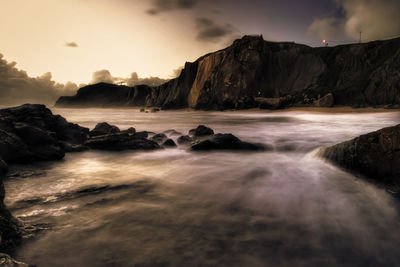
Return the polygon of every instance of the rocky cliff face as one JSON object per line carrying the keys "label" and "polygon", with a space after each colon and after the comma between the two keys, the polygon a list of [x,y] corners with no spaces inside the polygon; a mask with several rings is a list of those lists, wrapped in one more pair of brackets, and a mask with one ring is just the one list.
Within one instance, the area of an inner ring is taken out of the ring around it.
{"label": "rocky cliff face", "polygon": [[371,106],[400,104],[400,38],[384,41],[377,41],[369,43],[315,48],[293,43],[276,43],[264,41],[261,36],[244,36],[225,49],[204,56],[192,63],[187,63],[179,77],[157,87],[142,86],[128,87],[101,83],[81,88],[74,97],[61,97],[55,105],[60,106],[157,106],[166,108],[227,109],[237,109],[253,107],[257,105],[256,97],[267,98],[290,97],[291,101],[286,101],[286,105],[298,105],[311,104],[321,96],[331,93],[337,105],[366,105]]}

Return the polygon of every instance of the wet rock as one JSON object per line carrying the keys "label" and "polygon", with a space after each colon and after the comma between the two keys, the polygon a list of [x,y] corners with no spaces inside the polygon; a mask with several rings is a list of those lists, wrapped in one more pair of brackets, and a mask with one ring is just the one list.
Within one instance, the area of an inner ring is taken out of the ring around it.
{"label": "wet rock", "polygon": [[71,144],[67,142],[60,142],[60,144],[62,148],[65,152],[80,152],[85,151],[89,149],[89,147],[82,145],[77,145]]}
{"label": "wet rock", "polygon": [[88,140],[85,145],[93,149],[121,151],[122,150],[148,150],[159,149],[160,147],[156,142],[143,138],[142,134],[139,133],[131,135],[127,133],[117,133],[113,134],[105,135],[94,137]]}
{"label": "wet rock", "polygon": [[109,134],[116,133],[120,132],[120,130],[117,126],[111,125],[106,122],[101,122],[103,123],[98,123],[92,131],[90,131],[90,136],[92,137],[96,136]]}
{"label": "wet rock", "polygon": [[55,133],[53,133],[47,132],[37,127],[28,125],[25,123],[14,123],[14,128],[17,134],[26,144],[31,145],[51,144],[55,144],[57,142],[55,138],[54,139]]}
{"label": "wet rock", "polygon": [[145,110],[146,109],[142,108],[141,107],[140,112],[145,112]]}
{"label": "wet rock", "polygon": [[167,139],[162,145],[164,147],[176,147],[176,146],[175,142],[171,139]]}
{"label": "wet rock", "polygon": [[150,110],[152,111],[150,112],[155,113],[160,111],[160,109],[158,108],[154,108]]}
{"label": "wet rock", "polygon": [[33,265],[29,265],[25,263],[18,261],[12,258],[8,255],[4,253],[0,253],[0,266],[3,267],[33,267]]}
{"label": "wet rock", "polygon": [[155,134],[155,135],[151,137],[151,140],[158,143],[162,143],[168,139],[166,135],[162,133],[158,133],[160,134]]}
{"label": "wet rock", "polygon": [[318,107],[332,107],[334,104],[334,97],[332,93],[330,93],[326,95],[313,102],[313,106]]}
{"label": "wet rock", "polygon": [[206,126],[202,125],[199,125],[196,129],[192,129],[189,131],[189,135],[191,135],[195,137],[207,136],[215,134],[214,133],[214,131],[210,128]]}
{"label": "wet rock", "polygon": [[242,150],[259,151],[263,151],[268,149],[268,147],[264,145],[260,144],[255,144],[242,141],[238,138],[231,134],[216,134],[202,140],[191,146],[191,150],[199,151],[200,150]]}
{"label": "wet rock", "polygon": [[4,176],[7,173],[8,169],[8,165],[0,158],[0,178]]}
{"label": "wet rock", "polygon": [[190,136],[186,135],[184,136],[180,136],[177,140],[178,144],[186,144],[192,142],[193,140]]}
{"label": "wet rock", "polygon": [[384,128],[380,130],[366,134],[345,142],[326,148],[322,153],[323,157],[340,166],[360,173],[368,177],[379,181],[400,184],[400,124],[396,126]]}

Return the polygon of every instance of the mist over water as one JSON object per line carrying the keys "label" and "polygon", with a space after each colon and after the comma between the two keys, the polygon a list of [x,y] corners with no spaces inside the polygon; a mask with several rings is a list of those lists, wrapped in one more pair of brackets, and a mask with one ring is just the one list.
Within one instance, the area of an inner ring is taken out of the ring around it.
{"label": "mist over water", "polygon": [[94,150],[81,153],[68,153],[63,161],[11,167],[6,182],[6,203],[15,216],[46,229],[24,242],[13,254],[17,259],[41,266],[376,266],[400,266],[400,215],[398,203],[385,190],[325,162],[316,156],[318,149],[388,126],[399,123],[400,112],[333,114],[286,111],[269,113],[256,111],[233,112],[167,111],[155,113],[144,113],[131,109],[54,109],[53,111],[80,125],[92,128],[99,122],[106,121],[123,129],[134,126],[138,132],[144,130],[158,132],[173,129],[184,133],[200,124],[206,124],[216,132],[231,133],[246,141],[270,144],[275,150],[267,152],[191,152],[182,147],[149,152],[103,152]]}

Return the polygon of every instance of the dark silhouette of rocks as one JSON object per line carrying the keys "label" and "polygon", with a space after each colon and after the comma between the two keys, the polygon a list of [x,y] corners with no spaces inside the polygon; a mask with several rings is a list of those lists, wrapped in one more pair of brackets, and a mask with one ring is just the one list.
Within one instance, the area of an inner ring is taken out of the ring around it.
{"label": "dark silhouette of rocks", "polygon": [[156,142],[147,139],[147,134],[145,138],[143,134],[116,133],[110,134],[93,137],[86,141],[85,146],[86,146],[92,149],[105,150],[117,151],[126,150],[148,150],[159,149],[160,147]]}
{"label": "dark silhouette of rocks", "polygon": [[[400,38],[366,43],[314,48],[299,44],[287,42],[265,42],[261,36],[246,36],[234,41],[232,45],[224,49],[203,56],[192,63],[186,63],[179,77],[159,86],[153,87],[142,85],[131,87],[101,83],[82,87],[74,97],[60,97],[55,105],[60,107],[89,106],[101,107],[112,106],[162,107],[162,109],[179,108],[211,109],[215,110],[238,109],[257,107],[272,109],[294,106],[329,106],[333,97],[335,105],[362,106],[395,106],[400,104],[400,78],[397,74],[400,57]],[[327,95],[329,99],[322,97]]]}
{"label": "dark silhouette of rocks", "polygon": [[238,138],[231,134],[216,134],[208,137],[204,139],[201,139],[196,143],[191,146],[191,150],[197,151],[204,150],[239,150],[260,151],[264,151],[270,149],[267,146],[259,144],[255,144],[242,141]]}
{"label": "dark silhouette of rocks", "polygon": [[177,146],[175,142],[171,139],[167,139],[162,145],[164,147],[175,147]]}
{"label": "dark silhouette of rocks", "polygon": [[362,135],[353,139],[327,148],[323,151],[322,156],[336,164],[347,169],[355,171],[364,175],[369,178],[388,184],[392,183],[400,186],[400,123],[399,125],[385,128],[377,131]]}
{"label": "dark silhouette of rocks", "polygon": [[155,135],[151,137],[151,140],[158,143],[162,143],[168,139],[168,137],[163,133],[158,133],[160,134],[155,134]]}
{"label": "dark silhouette of rocks", "polygon": [[109,134],[116,133],[120,132],[120,130],[117,126],[111,125],[106,122],[101,122],[103,123],[98,123],[92,131],[89,132],[90,136],[94,137],[96,136]]}
{"label": "dark silhouette of rocks", "polygon": [[180,136],[177,140],[178,144],[186,144],[191,142],[194,140],[188,135],[184,135],[186,136]]}
{"label": "dark silhouette of rocks", "polygon": [[214,131],[210,128],[206,126],[202,125],[200,125],[195,129],[193,129],[189,130],[189,135],[191,135],[195,137],[206,136],[215,134],[214,133]]}
{"label": "dark silhouette of rocks", "polygon": [[334,98],[332,93],[330,93],[318,99],[313,102],[313,105],[317,107],[332,107],[334,104]]}

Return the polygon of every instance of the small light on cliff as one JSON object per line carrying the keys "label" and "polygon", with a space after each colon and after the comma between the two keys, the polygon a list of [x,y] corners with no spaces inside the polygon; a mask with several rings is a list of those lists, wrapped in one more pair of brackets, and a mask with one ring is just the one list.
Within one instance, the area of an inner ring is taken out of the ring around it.
{"label": "small light on cliff", "polygon": [[327,40],[323,39],[322,42],[325,46],[328,46],[328,44]]}

